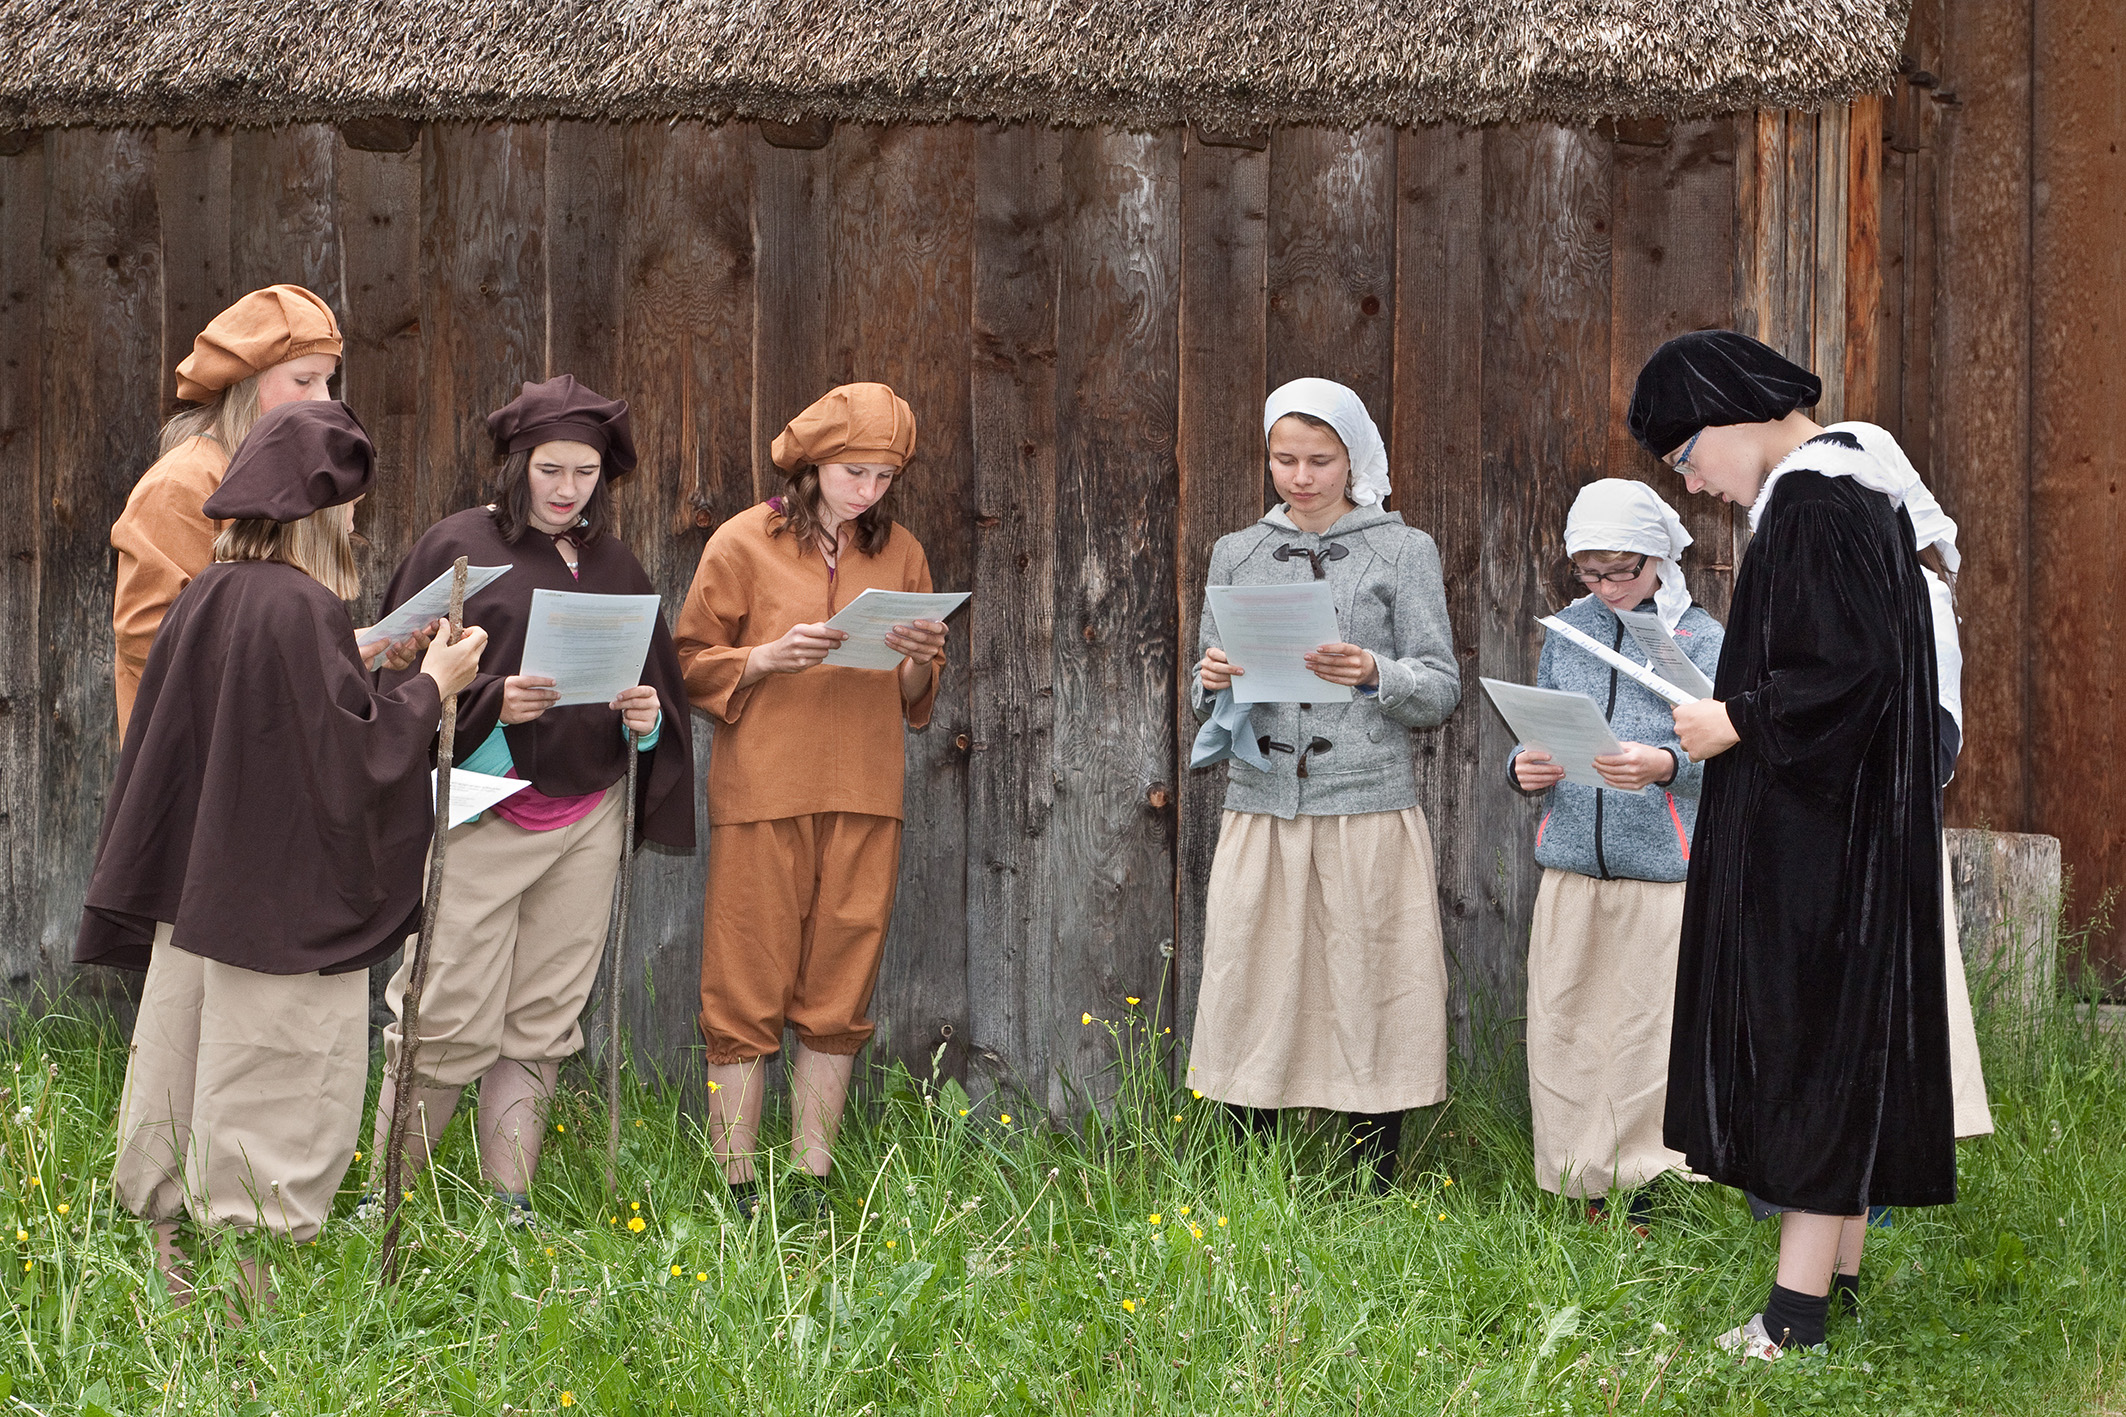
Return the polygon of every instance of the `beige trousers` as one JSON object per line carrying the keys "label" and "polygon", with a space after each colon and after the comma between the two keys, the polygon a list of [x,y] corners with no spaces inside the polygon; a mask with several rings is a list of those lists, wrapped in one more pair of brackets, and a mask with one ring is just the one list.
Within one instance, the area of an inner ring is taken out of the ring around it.
{"label": "beige trousers", "polygon": [[136,1023],[121,1101],[113,1190],[121,1204],[150,1222],[173,1219],[184,1209],[202,1226],[243,1231],[261,1229],[302,1243],[318,1234],[355,1152],[367,1075],[367,973],[271,975],[208,960],[170,945],[171,925],[159,924]]}
{"label": "beige trousers", "polygon": [[1549,868],[1544,873],[1533,913],[1528,959],[1527,1048],[1536,1180],[1548,1192],[1582,1198],[1638,1187],[1666,1171],[1687,1171],[1686,1159],[1662,1145],[1663,1119],[1685,884],[1601,879]]}
{"label": "beige trousers", "polygon": [[[595,811],[567,827],[541,832],[527,831],[491,812],[452,830],[421,1013],[421,1044],[415,1064],[422,1087],[460,1088],[482,1077],[500,1058],[529,1062],[557,1061],[580,1051],[584,1042],[579,1020],[592,989],[604,947],[622,844],[624,786],[609,790]],[[395,1020],[385,1028],[386,1068],[396,1064],[414,941],[409,938],[406,955],[385,990]]]}
{"label": "beige trousers", "polygon": [[1377,1113],[1430,1105],[1446,1097],[1446,979],[1432,843],[1420,809],[1283,820],[1268,814],[1225,812],[1207,891],[1202,981],[1192,1038],[1189,1086],[1219,1101],[1254,1107],[1305,1107]]}

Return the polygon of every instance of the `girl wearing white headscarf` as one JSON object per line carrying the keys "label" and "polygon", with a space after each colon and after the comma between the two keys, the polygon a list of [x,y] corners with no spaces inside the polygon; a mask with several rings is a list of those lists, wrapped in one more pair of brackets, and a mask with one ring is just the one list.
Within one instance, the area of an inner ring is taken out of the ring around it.
{"label": "girl wearing white headscarf", "polygon": [[[1646,1183],[1685,1164],[1661,1143],[1674,986],[1691,837],[1703,768],[1682,751],[1666,700],[1556,635],[1543,647],[1537,685],[1584,693],[1603,709],[1623,753],[1597,759],[1606,787],[1564,782],[1562,769],[1540,750],[1516,747],[1508,768],[1515,790],[1545,798],[1534,850],[1544,872],[1532,923],[1528,964],[1527,1038],[1536,1179],[1545,1190],[1586,1201],[1590,1221],[1604,1218],[1609,1192],[1630,1192],[1632,1220],[1644,1220]],[[1708,679],[1717,669],[1723,629],[1691,600],[1679,559],[1692,540],[1671,508],[1644,482],[1605,478],[1583,487],[1567,518],[1565,541],[1574,577],[1590,592],[1559,613],[1564,622],[1636,661],[1647,660],[1616,611],[1651,612]]]}
{"label": "girl wearing white headscarf", "polygon": [[[1230,764],[1223,822],[1207,894],[1202,983],[1191,1048],[1190,1086],[1232,1107],[1243,1132],[1268,1130],[1278,1108],[1307,1107],[1348,1112],[1371,1181],[1382,1189],[1391,1183],[1404,1110],[1439,1102],[1446,1091],[1446,981],[1431,838],[1417,801],[1412,731],[1440,725],[1460,699],[1438,554],[1431,539],[1380,505],[1390,490],[1386,451],[1377,428],[1355,392],[1327,380],[1303,379],[1281,387],[1268,399],[1263,420],[1270,474],[1282,501],[1255,524],[1219,539],[1209,564],[1209,586],[1260,586],[1325,581],[1332,589],[1341,642],[1319,646],[1305,660],[1324,686],[1318,702],[1256,703],[1239,732],[1253,737],[1265,770],[1236,757]],[[1227,658],[1207,596],[1194,701],[1200,719],[1248,668]]]}

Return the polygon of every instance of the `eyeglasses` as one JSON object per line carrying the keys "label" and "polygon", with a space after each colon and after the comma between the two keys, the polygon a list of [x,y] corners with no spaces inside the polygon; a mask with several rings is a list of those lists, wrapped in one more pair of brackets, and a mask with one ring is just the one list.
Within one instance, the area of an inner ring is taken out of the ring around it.
{"label": "eyeglasses", "polygon": [[1689,460],[1696,443],[1705,431],[1702,427],[1686,442],[1670,466],[1673,471],[1679,474],[1687,473]]}
{"label": "eyeglasses", "polygon": [[1619,569],[1607,571],[1596,571],[1580,567],[1577,562],[1569,563],[1570,574],[1581,583],[1591,586],[1600,582],[1623,584],[1636,579],[1643,571],[1650,557],[1642,554],[1636,564],[1629,569]]}

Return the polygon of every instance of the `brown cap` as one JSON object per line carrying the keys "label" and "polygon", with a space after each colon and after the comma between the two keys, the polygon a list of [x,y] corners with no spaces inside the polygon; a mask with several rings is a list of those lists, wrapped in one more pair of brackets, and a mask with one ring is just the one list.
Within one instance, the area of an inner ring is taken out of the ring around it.
{"label": "brown cap", "polygon": [[608,399],[578,383],[571,375],[563,374],[541,382],[523,382],[519,397],[487,416],[487,426],[499,456],[527,450],[546,442],[577,441],[593,447],[601,453],[604,474],[614,481],[637,467],[627,402]]}
{"label": "brown cap", "polygon": [[329,354],[337,359],[343,348],[342,336],[332,312],[322,299],[297,285],[279,284],[249,293],[213,319],[195,340],[192,353],[176,367],[178,397],[191,402],[205,403],[225,388],[281,363],[312,354]]}
{"label": "brown cap", "polygon": [[203,512],[214,519],[264,519],[282,523],[298,521],[316,511],[353,500],[369,486],[373,475],[373,444],[353,412],[337,401],[299,401],[278,406],[264,414],[239,446],[217,491],[204,503]]}
{"label": "brown cap", "polygon": [[787,471],[829,463],[878,463],[901,467],[912,453],[915,439],[915,421],[910,405],[882,383],[853,383],[834,388],[793,419],[775,439],[771,451],[773,463]]}

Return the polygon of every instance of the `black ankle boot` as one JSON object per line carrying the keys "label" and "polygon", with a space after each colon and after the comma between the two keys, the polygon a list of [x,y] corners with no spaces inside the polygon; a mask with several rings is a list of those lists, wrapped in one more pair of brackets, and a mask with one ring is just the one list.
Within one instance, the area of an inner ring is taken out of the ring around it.
{"label": "black ankle boot", "polygon": [[1400,1111],[1370,1114],[1355,1112],[1350,1114],[1351,1133],[1360,1164],[1371,1171],[1371,1188],[1378,1194],[1385,1194],[1392,1187],[1398,1156],[1405,1113]]}

